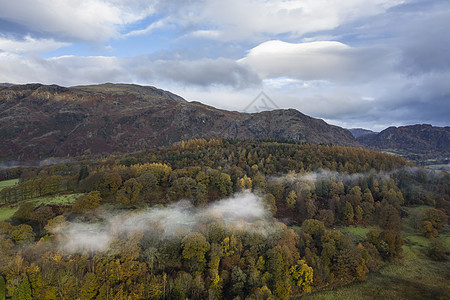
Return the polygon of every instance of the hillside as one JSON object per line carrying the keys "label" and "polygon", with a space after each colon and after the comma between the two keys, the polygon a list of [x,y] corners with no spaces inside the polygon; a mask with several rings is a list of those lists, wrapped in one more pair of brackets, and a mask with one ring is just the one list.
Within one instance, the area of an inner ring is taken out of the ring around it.
{"label": "hillside", "polygon": [[350,128],[352,129],[348,129],[352,134],[355,138],[359,138],[359,137],[370,134],[374,134],[378,133],[370,130],[369,130],[361,128]]}
{"label": "hillside", "polygon": [[390,127],[377,134],[371,134],[360,136],[357,140],[363,145],[367,147],[379,150],[390,151],[398,153],[413,159],[416,158],[422,159],[427,158],[446,158],[450,157],[450,127],[437,127],[426,124],[419,125],[395,127]]}
{"label": "hillside", "polygon": [[267,139],[282,140],[286,139],[309,142],[316,144],[333,144],[345,146],[357,146],[358,144],[349,131],[336,126],[329,125],[322,120],[309,117],[293,109],[250,114],[221,110],[196,102],[188,102],[175,94],[152,87],[123,84],[107,84],[66,88],[55,85],[27,84],[0,88],[0,137],[3,141],[0,146],[0,159],[23,161],[54,157],[76,156],[86,152],[95,153],[129,152],[171,144],[178,141],[196,138],[211,138],[220,137],[242,139]]}

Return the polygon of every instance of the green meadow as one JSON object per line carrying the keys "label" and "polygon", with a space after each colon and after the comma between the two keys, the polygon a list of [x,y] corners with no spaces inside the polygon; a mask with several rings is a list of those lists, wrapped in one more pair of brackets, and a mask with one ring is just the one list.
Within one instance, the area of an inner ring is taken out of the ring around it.
{"label": "green meadow", "polygon": [[[32,202],[36,206],[43,204],[48,204],[69,205],[75,202],[77,198],[84,194],[82,193],[76,193],[74,194],[65,194],[48,196],[40,197],[28,200],[27,202]],[[9,204],[0,206],[0,222],[7,220],[15,213],[23,202],[16,202],[18,203]]]}
{"label": "green meadow", "polygon": [[19,179],[12,179],[10,180],[0,181],[0,190],[4,188],[9,187],[16,185],[19,181]]}

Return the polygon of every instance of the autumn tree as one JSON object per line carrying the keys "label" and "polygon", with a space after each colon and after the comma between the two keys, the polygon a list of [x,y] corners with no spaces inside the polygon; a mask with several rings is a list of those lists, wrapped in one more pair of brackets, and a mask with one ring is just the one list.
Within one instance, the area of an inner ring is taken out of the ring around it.
{"label": "autumn tree", "polygon": [[293,281],[295,285],[299,287],[301,291],[306,292],[310,292],[311,290],[311,286],[313,282],[313,269],[307,265],[305,261],[303,260],[299,260],[296,265],[292,266],[289,271]]}
{"label": "autumn tree", "polygon": [[137,202],[140,192],[141,191],[143,187],[141,183],[137,180],[133,178],[126,180],[122,188],[117,192],[116,196],[116,200],[120,203],[126,204],[133,203]]}
{"label": "autumn tree", "polygon": [[182,242],[182,256],[184,260],[188,263],[192,271],[201,270],[206,262],[205,254],[210,248],[210,243],[206,240],[205,236],[200,233],[196,232],[192,232],[183,238]]}
{"label": "autumn tree", "polygon": [[293,190],[291,190],[286,198],[286,203],[288,207],[293,208],[295,206],[297,198],[297,195],[295,191]]}
{"label": "autumn tree", "polygon": [[100,202],[102,199],[101,195],[99,191],[92,191],[85,195],[79,197],[73,205],[72,208],[73,212],[78,213],[80,213],[94,209],[100,206]]}

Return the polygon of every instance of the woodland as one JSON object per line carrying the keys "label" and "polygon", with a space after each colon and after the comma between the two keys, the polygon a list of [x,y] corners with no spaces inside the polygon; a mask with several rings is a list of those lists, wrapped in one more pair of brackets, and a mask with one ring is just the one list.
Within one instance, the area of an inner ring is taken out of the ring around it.
{"label": "woodland", "polygon": [[[195,139],[176,143],[171,146],[120,155],[89,155],[38,167],[17,167],[0,171],[0,179],[7,187],[0,187],[0,299],[295,299],[363,282],[387,266],[402,265],[406,242],[401,233],[407,219],[412,232],[428,242],[419,252],[430,261],[442,263],[448,260],[448,216],[450,212],[450,174],[418,167],[402,157],[358,148],[290,142]],[[347,232],[356,228],[365,228],[364,235],[357,239]],[[432,295],[444,299],[449,291],[444,289]]]}

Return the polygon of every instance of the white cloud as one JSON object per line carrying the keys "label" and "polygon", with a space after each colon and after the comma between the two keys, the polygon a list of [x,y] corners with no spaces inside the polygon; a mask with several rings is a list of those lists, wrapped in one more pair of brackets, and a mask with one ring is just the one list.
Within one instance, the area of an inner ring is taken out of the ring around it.
{"label": "white cloud", "polygon": [[152,23],[149,25],[144,29],[138,30],[134,30],[123,35],[123,37],[136,36],[149,34],[150,33],[156,29],[162,28],[163,27],[167,25],[167,23],[166,19],[162,19]]}
{"label": "white cloud", "polygon": [[224,40],[239,40],[260,38],[267,35],[286,34],[293,36],[300,36],[306,33],[333,29],[347,22],[385,12],[389,8],[405,2],[401,0],[346,0],[342,1],[326,0],[298,0],[286,1],[278,0],[268,1],[246,0],[232,0],[226,1],[213,0],[183,8],[176,16],[180,24],[208,24],[221,31],[220,35],[212,37]]}
{"label": "white cloud", "polygon": [[265,78],[289,77],[301,80],[363,80],[369,78],[373,78],[390,71],[390,67],[393,58],[385,49],[379,48],[353,48],[340,42],[332,41],[322,41],[306,43],[289,43],[277,40],[262,43],[255,47],[248,52],[247,56],[240,60],[239,62],[250,67],[257,72],[260,77]]}
{"label": "white cloud", "polygon": [[141,20],[154,12],[152,2],[145,1],[101,0],[17,0],[15,1],[3,1],[1,5],[0,14],[0,18],[27,28],[30,31],[65,40],[77,40],[97,43],[119,35],[120,27]]}
{"label": "white cloud", "polygon": [[28,35],[22,40],[16,40],[5,37],[0,37],[0,51],[12,53],[39,53],[48,51],[52,51],[65,46],[69,45],[69,43],[59,42],[52,39],[35,39]]}

